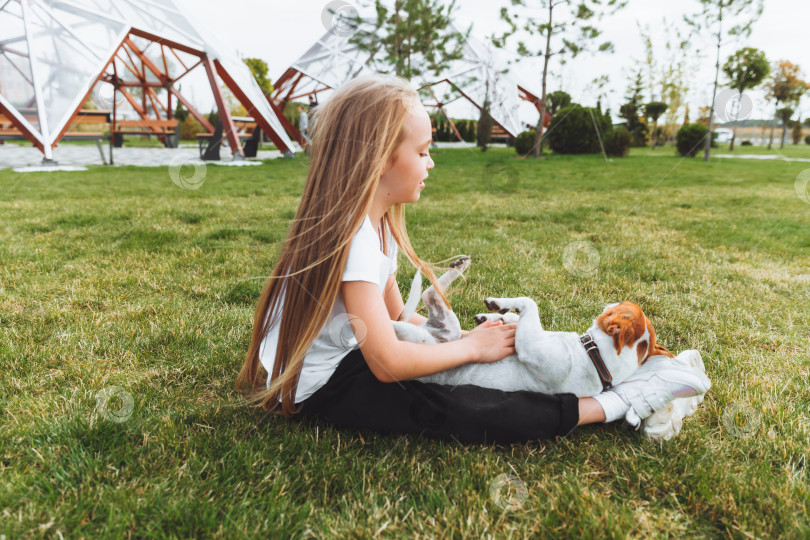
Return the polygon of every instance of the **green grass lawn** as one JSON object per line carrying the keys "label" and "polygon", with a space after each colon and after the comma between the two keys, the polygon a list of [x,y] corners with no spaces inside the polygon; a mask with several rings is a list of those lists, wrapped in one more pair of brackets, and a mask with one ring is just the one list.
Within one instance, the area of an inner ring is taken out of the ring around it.
{"label": "green grass lawn", "polygon": [[[231,388],[249,342],[254,305],[295,210],[305,178],[306,158],[275,160],[256,167],[208,167],[201,188],[187,191],[172,183],[167,168],[95,167],[80,173],[18,173],[0,169],[0,277],[0,534],[8,537],[371,537],[667,537],[800,538],[808,536],[810,405],[808,348],[810,263],[810,205],[798,197],[793,184],[806,162],[681,159],[671,155],[630,157],[607,162],[600,156],[549,156],[541,160],[518,159],[512,149],[494,148],[485,154],[469,149],[439,150],[422,200],[407,209],[410,237],[422,258],[439,262],[463,253],[474,258],[465,282],[456,282],[451,301],[467,329],[486,295],[529,295],[537,300],[546,329],[583,332],[607,303],[628,299],[642,306],[668,350],[700,349],[714,386],[675,440],[657,445],[616,423],[578,428],[566,438],[508,446],[466,446],[419,437],[341,431],[321,424],[271,417],[243,406]],[[489,491],[503,473],[518,477],[527,491],[502,489],[500,499]],[[566,245],[588,241],[596,256],[563,261]],[[113,385],[125,391],[108,404],[121,418],[99,408],[100,391]],[[411,271],[401,260],[399,283],[404,293]]]}
{"label": "green grass lawn", "polygon": [[[803,142],[795,145],[790,142],[786,143],[784,147],[780,149],[778,139],[769,151],[767,145],[761,146],[754,145],[748,146],[741,146],[739,139],[735,143],[735,147],[733,151],[729,151],[729,143],[718,143],[717,147],[712,149],[712,155],[721,155],[725,156],[742,155],[771,155],[789,158],[801,158],[810,159],[810,145]],[[673,156],[678,154],[674,145],[667,145],[662,147],[658,147],[654,150],[648,147],[644,148],[632,148],[630,154],[634,156],[639,156],[662,155]],[[703,159],[703,149],[702,146],[697,159]]]}

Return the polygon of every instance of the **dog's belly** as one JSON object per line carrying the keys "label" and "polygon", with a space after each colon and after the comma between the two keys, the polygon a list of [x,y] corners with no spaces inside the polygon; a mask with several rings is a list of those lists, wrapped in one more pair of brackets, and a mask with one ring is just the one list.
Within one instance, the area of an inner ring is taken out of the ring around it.
{"label": "dog's belly", "polygon": [[416,379],[421,381],[454,386],[467,384],[506,391],[530,391],[548,394],[571,393],[579,397],[589,397],[602,392],[602,386],[595,368],[578,340],[578,334],[562,332],[544,332],[541,340],[535,343],[531,351],[521,350],[523,358],[513,355],[496,362],[487,364],[469,363],[440,373]]}
{"label": "dog's belly", "polygon": [[535,373],[520,361],[517,355],[511,355],[497,362],[485,364],[471,363],[460,366],[429,376],[416,378],[420,381],[452,386],[465,385],[470,385],[506,391],[514,391],[525,390],[546,393],[553,393],[553,389],[549,384],[537,377]]}

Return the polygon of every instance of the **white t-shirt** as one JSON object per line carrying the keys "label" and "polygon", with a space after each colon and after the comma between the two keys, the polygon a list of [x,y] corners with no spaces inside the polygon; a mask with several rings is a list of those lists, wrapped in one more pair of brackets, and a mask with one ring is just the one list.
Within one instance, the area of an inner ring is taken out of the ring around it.
{"label": "white t-shirt", "polygon": [[[340,291],[339,291],[332,311],[319,335],[313,342],[305,356],[296,392],[295,402],[299,403],[321,388],[335,371],[340,361],[351,351],[360,347],[353,333]],[[388,240],[388,255],[382,252],[380,239],[367,215],[362,225],[353,238],[342,281],[365,281],[377,284],[382,295],[389,276],[397,270],[397,245],[389,231]],[[272,373],[279,336],[279,325],[278,321],[269,331],[260,348],[259,354],[262,364],[268,373]]]}

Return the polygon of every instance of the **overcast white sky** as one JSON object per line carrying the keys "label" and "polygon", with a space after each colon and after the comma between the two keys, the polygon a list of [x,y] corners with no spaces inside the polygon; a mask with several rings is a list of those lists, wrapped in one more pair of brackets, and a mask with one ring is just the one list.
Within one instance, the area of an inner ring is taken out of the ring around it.
{"label": "overcast white sky", "polygon": [[[234,50],[242,57],[260,57],[268,63],[271,77],[274,81],[325,32],[321,17],[328,0],[178,0],[216,35],[221,44]],[[575,101],[587,105],[595,105],[596,93],[588,87],[594,78],[606,74],[610,81],[606,103],[615,114],[624,97],[635,60],[643,60],[644,50],[637,23],[650,26],[657,55],[663,56],[667,27],[683,26],[682,16],[699,12],[699,1],[630,0],[626,8],[613,17],[604,19],[599,27],[603,30],[602,38],[614,42],[615,54],[581,55],[563,67],[552,60],[549,91],[561,88],[571,94]],[[765,0],[764,13],[754,24],[751,36],[740,41],[727,41],[721,49],[721,65],[730,54],[745,45],[763,49],[770,60],[786,59],[800,66],[805,75],[810,75],[810,48],[802,43],[810,26],[810,3],[806,0]],[[698,107],[710,104],[716,49],[707,35],[692,41],[700,56],[689,75],[691,90],[689,95],[690,115],[695,119]],[[481,39],[501,27],[498,18],[500,7],[509,3],[505,0],[458,0],[456,13],[459,26],[473,25],[472,34]],[[512,67],[512,76],[538,96],[541,91],[542,62],[524,60]],[[205,87],[204,79],[190,79],[184,85],[184,92],[204,110],[210,110],[213,102]],[[772,117],[772,106],[765,102],[761,93],[754,92],[754,118]],[[522,121],[534,123],[538,117],[532,105],[525,103],[520,110]],[[452,115],[462,117],[478,117],[472,106],[460,105],[451,110]],[[802,101],[798,110],[803,119],[810,114],[810,95]],[[192,81],[199,81],[200,87],[188,88]],[[535,43],[534,49],[542,49],[542,44]]]}

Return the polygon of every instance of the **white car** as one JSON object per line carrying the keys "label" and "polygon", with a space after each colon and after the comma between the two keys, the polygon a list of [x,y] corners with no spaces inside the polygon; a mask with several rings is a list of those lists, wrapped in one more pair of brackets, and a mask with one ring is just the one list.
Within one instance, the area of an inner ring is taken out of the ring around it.
{"label": "white car", "polygon": [[723,143],[728,142],[732,139],[733,132],[730,128],[717,128],[712,131],[717,134],[716,141],[719,143]]}

